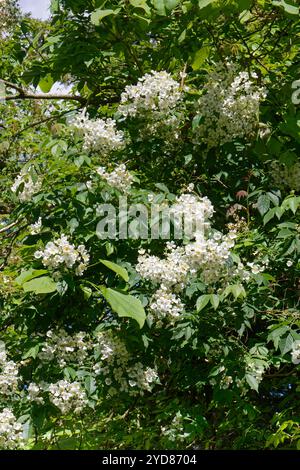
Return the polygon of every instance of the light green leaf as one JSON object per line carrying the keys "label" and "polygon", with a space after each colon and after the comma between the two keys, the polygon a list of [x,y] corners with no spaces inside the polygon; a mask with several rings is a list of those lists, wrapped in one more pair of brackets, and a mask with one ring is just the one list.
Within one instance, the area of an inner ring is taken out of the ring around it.
{"label": "light green leaf", "polygon": [[165,0],[165,6],[168,11],[171,11],[176,8],[176,6],[182,1],[180,0]]}
{"label": "light green leaf", "polygon": [[242,298],[246,297],[246,292],[244,288],[241,284],[237,284],[233,285],[230,285],[226,287],[223,293],[223,297],[225,298],[229,295],[232,294],[235,299]]}
{"label": "light green leaf", "polygon": [[295,3],[293,2],[282,0],[273,0],[273,5],[283,7],[286,12],[287,13],[291,15],[299,15],[299,7],[292,3]]}
{"label": "light green leaf", "polygon": [[151,2],[155,9],[159,15],[166,16],[166,11],[165,4],[164,0],[152,0]]}
{"label": "light green leaf", "polygon": [[250,374],[246,374],[245,376],[246,380],[250,387],[252,389],[258,392],[258,385],[259,385],[256,378],[252,375]]}
{"label": "light green leaf", "polygon": [[100,260],[100,262],[106,266],[108,268],[116,273],[121,277],[128,283],[129,277],[126,269],[122,267],[117,264],[107,260]]}
{"label": "light green leaf", "polygon": [[40,349],[40,345],[38,344],[30,348],[27,352],[23,354],[22,359],[32,358],[34,359],[36,358],[38,354]]}
{"label": "light green leaf", "polygon": [[42,270],[28,269],[30,270],[22,271],[21,273],[15,280],[15,281],[18,285],[22,285],[26,282],[37,277],[39,277],[43,275],[43,274],[47,274],[49,272],[46,270]]}
{"label": "light green leaf", "polygon": [[146,1],[147,0],[129,0],[129,2],[132,6],[136,8],[140,8],[144,10],[147,14],[147,15],[150,14],[151,10]]}
{"label": "light green leaf", "polygon": [[198,3],[199,8],[202,9],[206,7],[212,3],[216,1],[217,0],[199,0]]}
{"label": "light green leaf", "polygon": [[211,298],[212,297],[208,294],[205,294],[201,296],[197,299],[196,306],[197,312],[201,311],[209,302]]}
{"label": "light green leaf", "polygon": [[23,288],[25,292],[33,292],[36,294],[43,294],[55,292],[57,289],[57,285],[50,276],[44,276],[32,280],[23,284]]}
{"label": "light green leaf", "polygon": [[103,295],[107,301],[110,305],[113,311],[114,311],[121,317],[128,317],[136,320],[141,328],[143,327],[146,317],[145,311],[140,301],[136,298],[130,295],[122,293],[116,290],[102,286],[101,287],[101,291]]}
{"label": "light green leaf", "polygon": [[48,74],[40,80],[39,85],[40,88],[43,93],[49,93],[54,83],[53,77],[49,74]]}
{"label": "light green leaf", "polygon": [[257,202],[257,206],[258,210],[262,216],[266,214],[268,211],[270,207],[270,199],[267,195],[263,194],[264,195],[260,195]]}
{"label": "light green leaf", "polygon": [[292,335],[288,333],[287,337],[280,340],[279,345],[280,351],[282,355],[284,355],[288,352],[292,350],[294,343],[294,339]]}
{"label": "light green leaf", "polygon": [[216,310],[218,308],[220,300],[219,296],[215,294],[211,294],[210,297],[210,302],[214,309]]}
{"label": "light green leaf", "polygon": [[119,8],[118,8],[114,10],[110,9],[103,9],[105,10],[99,9],[95,10],[91,15],[91,20],[92,24],[97,25],[99,25],[103,18],[104,18],[111,15],[115,15],[119,13],[121,9]]}
{"label": "light green leaf", "polygon": [[211,50],[209,46],[204,46],[195,53],[193,61],[191,65],[192,65],[193,70],[198,70],[209,56]]}

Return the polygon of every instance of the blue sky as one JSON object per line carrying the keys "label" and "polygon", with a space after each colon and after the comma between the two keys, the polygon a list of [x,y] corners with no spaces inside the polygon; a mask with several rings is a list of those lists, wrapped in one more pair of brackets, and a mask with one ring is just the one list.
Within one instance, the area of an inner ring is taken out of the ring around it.
{"label": "blue sky", "polygon": [[48,9],[50,4],[50,0],[19,0],[20,8],[21,6],[22,11],[26,12],[30,12],[34,18],[45,19],[49,16],[49,12]]}

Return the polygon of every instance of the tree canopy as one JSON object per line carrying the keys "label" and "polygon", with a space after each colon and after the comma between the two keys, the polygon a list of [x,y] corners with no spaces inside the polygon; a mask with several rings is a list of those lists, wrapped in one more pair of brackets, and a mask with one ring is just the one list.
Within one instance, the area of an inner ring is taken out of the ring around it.
{"label": "tree canopy", "polygon": [[50,21],[40,21],[22,13],[14,0],[0,1],[0,332],[0,449],[300,449],[299,393],[300,335],[299,289],[300,285],[300,67],[299,52],[300,34],[299,5],[293,0],[52,0]]}

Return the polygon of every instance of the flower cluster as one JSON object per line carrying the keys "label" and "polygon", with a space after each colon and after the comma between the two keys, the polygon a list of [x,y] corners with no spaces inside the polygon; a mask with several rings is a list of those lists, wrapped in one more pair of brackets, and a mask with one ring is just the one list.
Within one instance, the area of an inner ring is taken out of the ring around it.
{"label": "flower cluster", "polygon": [[13,1],[9,0],[0,0],[0,35],[6,35],[8,31],[13,24],[16,19],[16,15],[17,11],[16,7]]}
{"label": "flower cluster", "polygon": [[44,399],[41,395],[41,394],[44,390],[43,384],[38,384],[31,382],[33,383],[30,383],[27,389],[28,395],[28,400],[32,402],[36,402],[38,404],[42,404],[44,403]]}
{"label": "flower cluster", "polygon": [[[146,120],[146,125],[144,135],[148,132],[151,134],[155,133],[159,130],[161,132],[169,128],[177,130],[180,120],[180,114],[176,115],[176,108],[181,100],[182,96],[179,83],[172,79],[171,75],[165,71],[157,72],[152,70],[151,73],[147,74],[140,78],[136,85],[127,86],[121,96],[121,103],[118,109],[119,113],[125,117],[138,117]],[[173,134],[174,138],[178,137],[177,131]]]}
{"label": "flower cluster", "polygon": [[116,394],[117,390],[128,393],[132,396],[137,395],[143,395],[145,391],[151,391],[153,387],[158,380],[158,376],[156,370],[149,367],[145,368],[141,362],[135,362],[132,364],[133,359],[129,353],[123,341],[115,334],[111,331],[98,333],[97,338],[96,349],[101,361],[94,366],[94,372],[98,375],[103,375],[105,384],[110,387],[109,392],[112,395]]}
{"label": "flower cluster", "polygon": [[83,332],[79,332],[74,335],[69,335],[63,328],[56,331],[49,330],[46,335],[47,339],[43,345],[41,350],[38,355],[39,359],[43,362],[50,362],[54,360],[57,360],[60,367],[64,367],[68,364],[73,363],[82,364],[87,357],[89,349],[92,347],[91,342],[87,339],[87,334]]}
{"label": "flower cluster", "polygon": [[265,371],[265,367],[264,367],[263,363],[256,361],[249,361],[246,368],[246,374],[248,374],[254,377],[258,384],[263,380],[263,376]]}
{"label": "flower cluster", "polygon": [[22,171],[17,177],[11,189],[17,196],[21,202],[25,202],[30,200],[34,194],[40,191],[42,185],[41,181],[37,176],[33,179],[29,169],[28,171]]}
{"label": "flower cluster", "polygon": [[177,321],[184,310],[184,305],[180,298],[168,290],[166,286],[162,285],[160,289],[157,290],[152,298],[149,306],[150,310],[154,316],[158,321],[168,317],[168,323],[172,324]]}
{"label": "flower cluster", "polygon": [[[192,280],[197,276],[206,284],[213,284],[223,281],[224,286],[228,285],[228,281],[237,278],[241,281],[247,281],[251,278],[251,274],[241,262],[236,265],[232,262],[231,251],[235,243],[236,233],[232,231],[225,235],[212,229],[209,220],[212,216],[214,211],[212,204],[207,198],[201,198],[188,194],[182,194],[170,209],[178,216],[185,215],[185,222],[189,227],[189,242],[184,245],[179,246],[172,242],[167,242],[164,259],[145,252],[145,250],[140,250],[136,270],[142,278],[160,286],[150,301],[150,315],[157,320],[168,319],[170,324],[180,317],[180,313],[184,311],[184,305],[180,298],[175,294],[183,291]],[[251,263],[249,265],[253,275],[260,272],[264,269]]]}
{"label": "flower cluster", "polygon": [[0,413],[0,449],[13,450],[22,448],[24,444],[23,433],[23,426],[19,423],[18,423],[16,418],[12,411],[8,408],[4,408]]}
{"label": "flower cluster", "polygon": [[295,364],[300,364],[300,341],[295,341],[293,345],[293,347],[291,353],[292,362]]}
{"label": "flower cluster", "polygon": [[103,155],[107,155],[113,151],[122,150],[125,146],[124,132],[117,130],[116,123],[113,119],[108,119],[104,120],[102,119],[90,120],[86,114],[86,110],[84,110],[71,121],[71,125],[82,133],[84,138],[84,150],[99,152]]}
{"label": "flower cluster", "polygon": [[259,109],[260,101],[266,97],[265,89],[256,85],[253,80],[258,78],[255,73],[239,72],[235,65],[227,62],[225,65],[221,63],[217,65],[215,70],[209,74],[208,81],[204,87],[204,92],[198,103],[197,118],[201,120],[195,130],[197,143],[202,142],[206,143],[209,148],[224,144],[238,138],[248,138],[253,136],[258,127]]}
{"label": "flower cluster", "polygon": [[18,368],[16,364],[12,361],[7,361],[6,351],[2,349],[0,352],[0,395],[7,397],[12,395],[17,390],[18,384]]}
{"label": "flower cluster", "polygon": [[108,173],[105,167],[101,167],[97,168],[97,172],[101,178],[105,179],[109,185],[123,192],[127,192],[130,188],[134,181],[133,177],[127,170],[125,164],[121,164],[115,168],[112,172]]}
{"label": "flower cluster", "polygon": [[71,383],[65,380],[61,380],[54,384],[50,384],[48,389],[49,391],[49,399],[55,406],[59,408],[62,414],[66,414],[72,411],[77,414],[81,412],[85,408],[87,404],[87,399],[85,391],[82,388],[79,382],[73,382]]}
{"label": "flower cluster", "polygon": [[90,257],[84,245],[79,245],[77,248],[69,242],[68,237],[62,234],[61,237],[53,241],[47,243],[44,250],[37,250],[34,255],[37,260],[41,258],[44,266],[48,268],[55,269],[64,266],[68,269],[75,269],[76,275],[81,276],[87,267]]}
{"label": "flower cluster", "polygon": [[275,184],[277,188],[282,189],[286,189],[300,191],[300,162],[297,162],[290,166],[284,164],[277,161],[273,161],[270,166],[270,175],[274,184]]}
{"label": "flower cluster", "polygon": [[180,411],[178,411],[172,421],[170,425],[171,426],[162,426],[161,428],[161,432],[163,436],[168,438],[169,440],[173,442],[178,441],[184,441],[189,435],[189,433],[186,433],[184,429],[183,418],[183,417]]}
{"label": "flower cluster", "polygon": [[138,82],[137,85],[126,86],[125,90],[121,96],[121,103],[118,110],[122,115],[134,117],[138,114],[143,114],[149,111],[153,113],[157,112],[162,113],[166,116],[169,112],[175,108],[181,98],[180,86],[176,81],[171,78],[170,74],[165,71],[159,72],[153,71],[149,74],[145,74]]}
{"label": "flower cluster", "polygon": [[192,239],[195,233],[202,232],[209,226],[208,220],[213,216],[214,210],[211,203],[207,197],[200,198],[192,194],[186,193],[188,194],[183,194],[177,197],[176,201],[170,209],[170,213],[173,217],[175,227],[178,228],[183,225],[184,231],[184,235]]}
{"label": "flower cluster", "polygon": [[32,223],[29,227],[29,231],[31,235],[35,235],[40,233],[42,228],[42,220],[40,216],[38,220],[38,221],[33,224]]}

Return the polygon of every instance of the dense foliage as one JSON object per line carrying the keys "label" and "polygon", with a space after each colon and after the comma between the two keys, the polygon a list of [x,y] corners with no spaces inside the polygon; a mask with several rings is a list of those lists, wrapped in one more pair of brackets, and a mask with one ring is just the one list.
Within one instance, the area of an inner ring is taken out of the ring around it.
{"label": "dense foliage", "polygon": [[[300,213],[300,74],[299,57],[300,27],[298,2],[290,0],[51,0],[51,19],[44,23],[21,14],[13,0],[0,2],[1,93],[0,178],[0,449],[294,449],[300,446],[299,382],[300,346]],[[188,229],[178,236],[183,218]]]}

